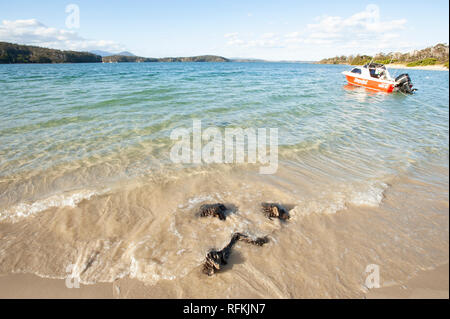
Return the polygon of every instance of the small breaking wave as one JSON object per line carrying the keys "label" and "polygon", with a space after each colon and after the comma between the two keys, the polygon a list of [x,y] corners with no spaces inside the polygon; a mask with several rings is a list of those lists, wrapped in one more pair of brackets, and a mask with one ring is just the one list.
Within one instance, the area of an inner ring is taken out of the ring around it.
{"label": "small breaking wave", "polygon": [[384,194],[389,185],[388,183],[379,182],[359,187],[354,186],[346,190],[332,193],[330,194],[325,194],[319,198],[306,201],[302,201],[294,207],[294,211],[300,215],[307,215],[314,213],[333,214],[347,209],[349,205],[355,206],[378,207],[382,202],[384,198]]}
{"label": "small breaking wave", "polygon": [[0,213],[0,221],[5,221],[16,222],[21,219],[34,215],[38,213],[54,207],[75,207],[82,201],[91,199],[91,197],[105,193],[92,190],[82,190],[77,192],[58,194],[54,195],[47,198],[35,201],[31,203],[23,202],[13,206],[5,210]]}
{"label": "small breaking wave", "polygon": [[389,186],[388,184],[384,183],[379,183],[377,184],[373,184],[369,185],[368,189],[361,191],[354,191],[351,196],[349,203],[358,206],[363,206],[378,207],[382,202],[384,197],[384,193]]}

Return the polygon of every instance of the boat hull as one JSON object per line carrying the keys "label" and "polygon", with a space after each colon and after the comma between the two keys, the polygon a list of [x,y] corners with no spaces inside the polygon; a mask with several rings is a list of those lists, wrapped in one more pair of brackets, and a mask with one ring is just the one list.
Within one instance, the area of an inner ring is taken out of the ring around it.
{"label": "boat hull", "polygon": [[393,92],[394,88],[394,84],[393,83],[389,83],[373,80],[369,80],[369,79],[346,75],[346,78],[349,84],[353,85],[367,88],[373,90],[389,93]]}

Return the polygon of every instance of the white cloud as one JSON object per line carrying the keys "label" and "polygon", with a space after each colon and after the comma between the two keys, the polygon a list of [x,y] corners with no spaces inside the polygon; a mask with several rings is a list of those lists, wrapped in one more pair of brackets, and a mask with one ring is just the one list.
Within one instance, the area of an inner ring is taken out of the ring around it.
{"label": "white cloud", "polygon": [[295,31],[296,32],[291,32],[287,34],[286,33],[284,37],[287,38],[298,38],[301,34],[301,32]]}
{"label": "white cloud", "polygon": [[234,33],[228,33],[223,36],[226,38],[234,38],[238,36],[240,34],[236,32],[232,32]]}
{"label": "white cloud", "polygon": [[311,38],[323,38],[345,39],[366,38],[371,37],[375,41],[379,39],[379,36],[386,32],[398,31],[404,29],[407,21],[406,19],[402,19],[386,21],[381,21],[380,11],[378,6],[371,4],[366,7],[365,11],[359,12],[347,18],[343,18],[338,16],[324,16],[317,19],[318,23],[307,25],[307,30],[311,32],[310,35]]}
{"label": "white cloud", "polygon": [[244,41],[240,39],[239,38],[239,33],[235,32],[231,33],[228,33],[223,36],[228,39],[227,44],[229,46],[239,46],[244,44]]}
{"label": "white cloud", "polygon": [[86,39],[80,36],[74,31],[67,30],[48,27],[35,19],[30,19],[26,20],[16,20],[12,21],[4,19],[0,25],[0,41],[10,42],[22,44],[34,45],[65,50],[92,50],[97,49],[111,51],[120,51],[124,49],[124,47],[113,41],[101,40],[96,40]]}
{"label": "white cloud", "polygon": [[[406,27],[407,19],[397,19],[387,20],[382,18],[378,5],[369,4],[364,10],[345,17],[324,15],[316,18],[314,23],[308,24],[303,28],[282,34],[274,32],[268,32],[257,35],[232,33],[226,34],[227,46],[234,48],[236,52],[246,52],[250,53],[256,52],[266,56],[272,55],[276,59],[275,54],[286,57],[305,56],[307,52],[312,51],[311,55],[326,57],[344,54],[374,54],[382,51],[386,52],[402,50],[412,47],[412,43],[401,41],[401,34]],[[271,51],[255,50],[243,50],[243,49],[271,49]]]}
{"label": "white cloud", "polygon": [[224,35],[225,38],[228,38],[227,45],[230,46],[234,46],[248,48],[271,48],[280,47],[281,44],[278,37],[276,33],[271,32],[265,33],[256,38],[250,37],[246,37],[244,40],[239,33],[229,33]]}
{"label": "white cloud", "polygon": [[267,33],[262,34],[261,38],[262,37],[264,39],[273,39],[276,35],[276,33],[271,32]]}

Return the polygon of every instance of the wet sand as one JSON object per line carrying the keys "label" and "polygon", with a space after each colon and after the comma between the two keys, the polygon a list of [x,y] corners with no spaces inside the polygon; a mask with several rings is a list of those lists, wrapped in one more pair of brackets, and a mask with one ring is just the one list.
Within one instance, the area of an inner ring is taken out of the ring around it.
{"label": "wet sand", "polygon": [[29,299],[39,299],[46,298],[57,299],[61,298],[64,299],[87,298],[91,299],[96,298],[113,298],[113,283],[100,283],[93,285],[80,285],[80,288],[67,289],[65,280],[43,278],[30,274],[14,274],[12,275],[0,275],[0,299],[20,299],[24,298]]}
{"label": "wet sand", "polygon": [[[10,275],[0,276],[0,299],[29,298],[53,298],[57,299],[100,298],[177,298],[176,291],[164,290],[164,285],[155,287],[147,286],[136,279],[124,278],[112,283],[100,283],[92,285],[80,285],[80,288],[74,288],[70,289],[66,287],[65,280],[41,278],[35,275],[27,274]],[[362,298],[373,299],[449,299],[449,263],[432,270],[421,271],[411,278],[406,284],[380,288],[371,290]]]}
{"label": "wet sand", "polygon": [[[423,167],[414,174],[396,176],[383,190],[371,189],[363,193],[354,193],[353,197],[335,198],[331,207],[329,198],[312,200],[318,193],[312,184],[297,185],[300,181],[308,181],[306,177],[301,178],[291,169],[280,167],[275,181],[284,185],[296,185],[293,189],[307,191],[302,197],[312,199],[295,203],[295,197],[281,191],[281,184],[263,183],[258,175],[222,173],[216,181],[206,176],[191,176],[155,189],[144,185],[134,188],[123,194],[105,195],[82,201],[76,208],[51,209],[13,223],[0,223],[0,232],[5,234],[2,255],[0,286],[0,298],[365,298],[369,291],[365,286],[367,264],[376,264],[380,266],[381,286],[405,285],[420,271],[448,263],[448,185],[444,176],[449,177],[447,168]],[[262,247],[239,244],[234,249],[227,268],[210,278],[199,271],[209,248],[222,248],[234,231],[244,231],[256,236],[268,235],[271,241]],[[211,194],[210,190],[220,188],[231,192],[212,199],[239,204],[240,211],[229,216],[225,222],[213,218],[201,219],[193,218],[198,203],[192,200],[201,194]],[[292,203],[291,219],[285,224],[277,220],[271,221],[256,211],[258,202],[276,199],[285,204]],[[81,276],[82,288],[65,288],[66,266],[72,262],[77,266],[75,273]],[[421,280],[422,287],[416,285],[426,297],[433,298],[436,291],[448,291]],[[138,214],[147,204],[151,212],[175,210],[173,214]],[[53,279],[40,278],[29,273],[52,274]],[[257,189],[262,192],[246,199],[249,189]],[[249,188],[237,187],[239,178],[245,180]],[[136,201],[128,212],[122,203],[130,204],[130,199]],[[173,200],[167,201],[165,194],[171,194]],[[330,185],[332,189],[344,189],[337,186]],[[441,182],[434,181],[436,173]],[[427,171],[435,173],[427,178]],[[189,206],[175,206],[182,202]],[[325,184],[320,182],[322,192]],[[417,288],[412,295],[417,296]]]}
{"label": "wet sand", "polygon": [[448,263],[432,270],[422,271],[412,278],[405,284],[388,287],[383,287],[370,290],[366,297],[369,299],[449,299],[449,265]]}

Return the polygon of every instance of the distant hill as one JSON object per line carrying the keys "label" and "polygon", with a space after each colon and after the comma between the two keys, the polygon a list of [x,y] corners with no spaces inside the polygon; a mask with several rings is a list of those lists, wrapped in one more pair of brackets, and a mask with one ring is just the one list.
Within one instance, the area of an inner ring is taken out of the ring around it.
{"label": "distant hill", "polygon": [[22,45],[4,42],[0,42],[0,64],[23,63],[96,63],[103,62],[107,63],[124,62],[230,62],[230,60],[220,56],[208,55],[188,57],[147,58],[136,56],[129,52],[125,51],[120,54],[105,56],[101,56],[101,54],[110,54],[106,51],[83,52],[71,51],[64,51],[55,49],[51,49],[34,46]]}
{"label": "distant hill", "polygon": [[159,58],[158,61],[161,62],[230,62],[230,60],[226,58],[220,56],[208,55],[202,55],[204,56],[183,57],[175,57]]}
{"label": "distant hill", "polygon": [[118,53],[113,53],[108,51],[96,50],[91,50],[90,53],[91,53],[102,56],[102,57],[109,56],[117,55],[126,56],[136,56],[132,53],[127,51],[123,51]]}
{"label": "distant hill", "polygon": [[312,61],[292,60],[269,60],[250,58],[231,58],[230,61],[233,62],[255,63],[301,63],[316,63],[316,61]]}
{"label": "distant hill", "polygon": [[246,58],[230,58],[231,62],[241,62],[250,63],[265,62],[269,62],[267,61],[262,59]]}
{"label": "distant hill", "polygon": [[114,55],[112,56],[106,56],[102,58],[102,61],[106,63],[125,62],[230,62],[229,59],[223,57],[210,55],[189,57],[178,57],[156,58],[149,58],[134,56]]}
{"label": "distant hill", "polygon": [[437,44],[437,45],[420,50],[416,50],[408,53],[392,52],[387,54],[379,53],[374,56],[364,55],[336,56],[338,57],[324,59],[318,62],[321,64],[339,64],[362,65],[369,63],[373,58],[375,62],[384,64],[397,63],[404,64],[411,67],[429,65],[442,64],[448,68],[449,66],[449,46],[446,44]]}
{"label": "distant hill", "polygon": [[154,58],[147,58],[135,56],[117,55],[113,55],[109,56],[106,56],[102,57],[102,62],[106,63],[131,62],[158,62],[158,59]]}
{"label": "distant hill", "polygon": [[107,56],[113,55],[115,54],[107,51],[97,50],[92,50],[88,52],[90,52],[90,53],[98,55],[102,57]]}
{"label": "distant hill", "polygon": [[128,51],[123,51],[118,53],[115,55],[130,56],[135,56],[134,54]]}
{"label": "distant hill", "polygon": [[90,63],[101,62],[102,60],[101,56],[87,52],[65,51],[34,46],[22,45],[4,42],[0,42],[0,64],[21,63]]}

